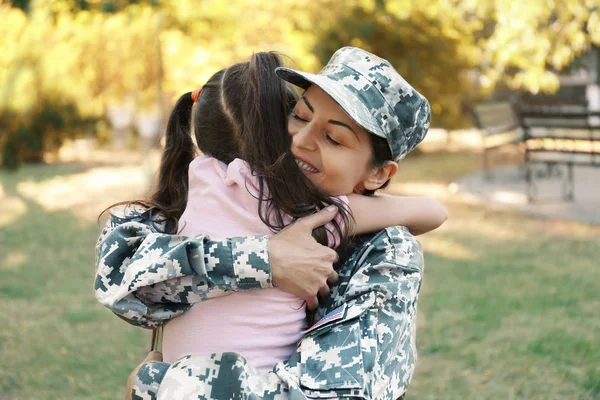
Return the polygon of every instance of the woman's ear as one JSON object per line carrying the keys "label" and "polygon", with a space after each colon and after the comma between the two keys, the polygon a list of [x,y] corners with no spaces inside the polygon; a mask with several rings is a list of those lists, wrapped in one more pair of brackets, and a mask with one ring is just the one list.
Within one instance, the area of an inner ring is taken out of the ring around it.
{"label": "woman's ear", "polygon": [[381,167],[374,169],[367,177],[363,182],[364,189],[369,190],[377,190],[390,179],[395,175],[398,170],[398,166],[397,162],[393,161],[386,161]]}

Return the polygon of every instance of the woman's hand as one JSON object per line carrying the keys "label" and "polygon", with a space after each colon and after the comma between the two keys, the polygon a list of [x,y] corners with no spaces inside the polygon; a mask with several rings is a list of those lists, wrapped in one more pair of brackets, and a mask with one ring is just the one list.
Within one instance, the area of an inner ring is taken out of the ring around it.
{"label": "woman's hand", "polygon": [[305,300],[309,310],[315,309],[318,305],[317,295],[327,295],[329,291],[329,285],[337,281],[337,274],[333,268],[333,264],[337,259],[337,253],[330,248],[319,244],[312,236],[313,229],[328,223],[336,216],[338,209],[334,206],[330,206],[312,215],[299,219],[269,239],[268,247],[273,281],[273,285],[284,291],[297,296]]}

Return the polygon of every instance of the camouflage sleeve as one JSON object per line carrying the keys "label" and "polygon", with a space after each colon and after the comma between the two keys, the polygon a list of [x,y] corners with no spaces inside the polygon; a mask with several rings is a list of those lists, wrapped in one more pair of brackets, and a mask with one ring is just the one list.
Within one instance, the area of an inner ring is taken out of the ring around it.
{"label": "camouflage sleeve", "polygon": [[[421,245],[405,227],[394,227],[386,229],[369,244],[371,248],[367,262],[360,263],[349,281],[347,296],[360,298],[369,293],[374,299],[374,306],[362,318],[361,328],[371,333],[363,335],[361,345],[365,374],[365,394],[368,399],[397,399],[404,395],[412,378],[416,362],[416,324],[417,302],[422,280],[424,265]],[[375,310],[375,315],[370,313]]]}
{"label": "camouflage sleeve", "polygon": [[150,328],[160,325],[187,310],[191,304],[215,297],[225,295],[233,291],[272,287],[266,236],[231,238],[220,241],[212,241],[203,236],[187,237],[159,233],[154,225],[141,219],[126,219],[121,216],[112,216],[101,234],[96,246],[96,259],[95,294],[98,301],[119,316],[132,324]]}
{"label": "camouflage sleeve", "polygon": [[282,379],[274,372],[262,372],[255,369],[241,356],[235,353],[216,353],[208,355],[185,356],[171,364],[160,362],[145,362],[140,368],[132,383],[131,399],[136,400],[146,399],[161,400],[213,399],[217,400],[242,399],[270,400],[307,399],[297,386]]}
{"label": "camouflage sleeve", "polygon": [[296,379],[298,387],[307,398],[358,398],[384,400],[396,400],[404,395],[412,377],[416,360],[415,335],[417,298],[420,289],[423,269],[423,258],[419,243],[405,227],[385,229],[364,243],[340,268],[338,285],[332,287],[327,308],[318,310],[320,319],[305,334],[297,348],[299,367],[286,363],[279,365],[278,377],[299,373]]}
{"label": "camouflage sleeve", "polygon": [[348,260],[340,270],[340,283],[332,288],[330,303],[319,312],[323,317],[309,329],[290,358],[277,364],[270,373],[256,371],[242,356],[232,353],[225,353],[202,356],[186,356],[171,365],[162,363],[160,367],[146,364],[143,374],[138,374],[134,388],[134,398],[173,399],[196,398],[228,399],[232,398],[289,399],[349,398],[395,400],[404,396],[413,373],[416,359],[415,340],[416,305],[423,268],[423,259],[419,244],[405,228],[389,228],[367,243]]}

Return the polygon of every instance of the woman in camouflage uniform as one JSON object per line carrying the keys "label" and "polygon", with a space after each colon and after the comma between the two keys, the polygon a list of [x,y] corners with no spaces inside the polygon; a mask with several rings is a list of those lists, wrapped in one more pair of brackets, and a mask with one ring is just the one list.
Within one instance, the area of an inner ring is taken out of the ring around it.
{"label": "woman in camouflage uniform", "polygon": [[[142,366],[133,384],[133,398],[283,398],[328,397],[397,398],[403,394],[411,377],[415,362],[414,329],[417,296],[421,283],[422,259],[418,242],[403,228],[388,228],[374,235],[356,240],[354,250],[338,271],[340,280],[331,288],[331,293],[316,311],[318,322],[308,332],[288,361],[280,362],[270,374],[259,373],[240,356],[232,353],[185,357],[169,366],[163,363],[147,363]],[[133,220],[125,222],[113,219],[99,240],[96,288],[98,299],[120,316],[136,324],[153,326],[173,317],[203,296],[210,297],[211,291],[270,287],[277,235],[270,240],[269,251],[265,238],[241,238],[212,243],[204,238],[178,238],[159,234],[153,225]],[[386,139],[391,156],[385,162],[393,172],[382,177],[382,186],[396,172],[394,164],[421,141],[428,129],[429,109],[427,101],[403,80],[387,61],[356,48],[345,48],[338,51],[326,67],[317,75],[284,69],[277,70],[281,77],[308,90],[303,103],[308,110],[296,110],[290,134],[309,138],[328,121],[324,112],[329,107],[340,107],[360,129]],[[154,284],[187,275],[195,277],[194,287],[169,287],[158,295],[140,295],[142,288],[151,291]],[[291,236],[293,227],[280,234]]]}

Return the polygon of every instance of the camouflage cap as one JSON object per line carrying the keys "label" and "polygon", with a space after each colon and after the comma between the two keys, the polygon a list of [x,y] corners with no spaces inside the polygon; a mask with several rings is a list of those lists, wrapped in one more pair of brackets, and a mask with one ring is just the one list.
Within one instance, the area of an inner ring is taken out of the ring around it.
{"label": "camouflage cap", "polygon": [[276,69],[277,76],[306,90],[313,83],[327,93],[354,121],[372,134],[386,139],[390,147],[394,160],[401,160],[424,139],[430,124],[430,107],[427,99],[406,82],[388,61],[359,48],[345,47],[337,50],[326,66],[317,74],[313,74],[282,67]]}

